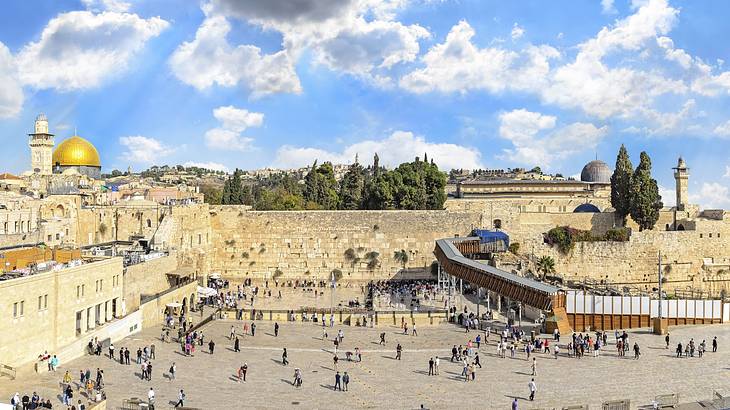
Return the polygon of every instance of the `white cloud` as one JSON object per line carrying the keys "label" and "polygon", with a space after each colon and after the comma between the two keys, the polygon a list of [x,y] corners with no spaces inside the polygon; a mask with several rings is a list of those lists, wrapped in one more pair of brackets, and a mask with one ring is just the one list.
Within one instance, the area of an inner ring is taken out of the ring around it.
{"label": "white cloud", "polygon": [[661,185],[658,185],[659,195],[660,193],[662,203],[664,207],[672,207],[676,205],[676,191],[673,189],[665,187]]}
{"label": "white cloud", "polygon": [[711,183],[704,182],[701,186],[699,192],[695,194],[690,193],[689,198],[691,202],[700,204],[701,208],[708,209],[730,209],[730,191],[727,186],[715,182]]}
{"label": "white cloud", "polygon": [[396,131],[386,138],[378,140],[366,140],[347,146],[340,152],[334,152],[308,147],[283,146],[279,148],[272,166],[280,168],[294,168],[311,165],[315,159],[321,162],[330,161],[336,164],[352,163],[356,155],[362,160],[372,158],[377,152],[381,164],[390,167],[394,167],[404,162],[412,161],[417,157],[423,158],[424,152],[443,170],[449,170],[455,168],[475,169],[483,167],[481,160],[481,153],[473,148],[447,143],[440,143],[428,142],[425,138],[406,131]]}
{"label": "white cloud", "polygon": [[241,135],[243,131],[251,127],[259,127],[263,124],[264,114],[260,113],[251,112],[231,106],[223,106],[215,109],[213,112],[214,117],[221,123],[221,126],[208,130],[205,134],[205,138],[206,144],[209,148],[218,149],[242,151],[248,151],[252,149],[253,138],[248,137]]}
{"label": "white cloud", "polygon": [[602,12],[605,14],[613,14],[617,13],[617,11],[614,5],[614,0],[601,0]]}
{"label": "white cloud", "polygon": [[525,30],[523,27],[521,27],[516,23],[515,22],[511,31],[511,39],[516,40],[524,36]]}
{"label": "white cloud", "polygon": [[18,114],[22,107],[24,100],[24,94],[18,78],[18,74],[14,59],[9,50],[1,41],[0,43],[0,118],[12,117]]}
{"label": "white cloud", "polygon": [[167,146],[158,140],[153,138],[141,136],[128,136],[119,138],[119,143],[127,150],[121,154],[121,159],[137,163],[154,163],[164,157],[174,152],[173,148]]}
{"label": "white cloud", "polygon": [[[576,122],[556,129],[556,117],[520,109],[500,114],[500,137],[507,139],[513,144],[513,148],[504,150],[502,157],[521,164],[548,167],[554,162],[596,147],[599,142],[607,135],[608,130],[606,126],[599,128],[589,123]],[[540,134],[547,130],[553,130],[545,135]]]}
{"label": "white cloud", "polygon": [[507,89],[520,90],[538,89],[543,85],[550,68],[549,61],[560,56],[559,51],[549,46],[529,46],[521,53],[496,47],[478,48],[471,40],[475,33],[473,29],[467,22],[462,20],[450,30],[444,43],[433,46],[421,59],[426,67],[412,71],[400,79],[400,86],[412,92],[421,93],[436,91],[448,93],[453,92],[465,93],[471,90],[485,90],[496,94]]}
{"label": "white cloud", "polygon": [[[429,36],[429,32],[418,24],[406,25],[394,20],[396,11],[408,4],[408,0],[296,0],[270,0],[266,1],[244,0],[214,0],[204,8],[210,17],[233,18],[246,21],[268,30],[278,31],[282,36],[282,49],[296,62],[307,49],[311,53],[314,61],[336,71],[347,73],[366,80],[376,85],[390,85],[391,79],[388,71],[396,64],[413,61],[420,51],[419,40]],[[233,65],[232,70],[239,68]]]}
{"label": "white cloud", "polygon": [[725,174],[722,176],[725,178],[730,178],[730,166],[725,166]]}
{"label": "white cloud", "polygon": [[200,162],[188,161],[183,164],[183,166],[188,167],[195,167],[207,169],[215,171],[219,171],[228,172],[229,168],[223,164],[214,162]]}
{"label": "white cloud", "polygon": [[262,54],[258,47],[251,45],[232,46],[226,38],[231,28],[227,20],[220,15],[206,18],[197,31],[194,40],[182,43],[171,56],[169,63],[175,76],[185,83],[201,90],[217,85],[225,87],[241,86],[249,90],[254,98],[276,93],[301,93],[301,87],[292,60],[286,51],[280,51],[273,54]]}
{"label": "white cloud", "polygon": [[119,0],[82,0],[82,2],[88,10],[93,11],[101,11],[105,10],[115,12],[127,12],[131,7],[131,3]]}
{"label": "white cloud", "polygon": [[726,137],[730,136],[730,120],[720,124],[715,127],[713,133],[716,135]]}
{"label": "white cloud", "polygon": [[50,20],[42,33],[39,41],[27,44],[16,57],[22,83],[39,89],[54,88],[62,90],[84,89],[97,86],[106,79],[127,69],[131,60],[142,49],[149,39],[157,36],[170,24],[158,17],[143,19],[135,14],[111,12],[94,13],[87,11],[74,11],[61,14]]}

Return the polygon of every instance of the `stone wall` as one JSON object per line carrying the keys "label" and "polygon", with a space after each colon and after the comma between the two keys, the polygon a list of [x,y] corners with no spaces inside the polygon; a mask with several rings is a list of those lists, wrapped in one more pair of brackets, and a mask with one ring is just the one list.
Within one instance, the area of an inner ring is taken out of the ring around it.
{"label": "stone wall", "polygon": [[[394,259],[394,252],[402,249],[408,251],[409,259],[406,268],[429,268],[434,259],[433,255],[434,241],[439,238],[467,235],[473,228],[482,226],[481,214],[467,211],[326,211],[274,212],[248,211],[244,208],[228,206],[211,207],[212,251],[211,269],[227,278],[238,280],[248,277],[256,279],[271,278],[278,268],[282,273],[282,279],[327,279],[334,269],[342,270],[344,280],[388,279],[404,267]],[[367,253],[377,252],[377,260],[369,269]],[[349,261],[344,255],[349,248],[360,261]]]}
{"label": "stone wall", "polygon": [[140,304],[140,296],[143,294],[155,294],[170,288],[171,284],[167,274],[175,271],[178,266],[177,256],[173,254],[168,256],[129,266],[125,270],[123,277],[124,291],[126,307],[128,311],[132,311],[138,308]]}

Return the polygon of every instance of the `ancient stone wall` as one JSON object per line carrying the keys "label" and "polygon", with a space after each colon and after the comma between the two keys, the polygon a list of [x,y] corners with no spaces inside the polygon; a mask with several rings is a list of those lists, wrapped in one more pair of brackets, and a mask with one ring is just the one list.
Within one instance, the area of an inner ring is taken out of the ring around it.
{"label": "ancient stone wall", "polygon": [[257,279],[270,278],[279,270],[283,279],[327,279],[334,269],[340,270],[345,280],[389,279],[404,267],[393,257],[396,251],[405,250],[410,256],[406,268],[429,268],[433,260],[434,241],[439,238],[467,235],[474,228],[483,226],[480,213],[465,211],[323,211],[273,212],[249,211],[241,207],[220,206],[211,208],[212,248],[212,271],[221,273],[224,277],[238,280],[248,277]]}
{"label": "ancient stone wall", "polygon": [[170,288],[171,284],[168,278],[167,274],[175,271],[178,266],[176,254],[171,255],[129,266],[125,268],[123,278],[124,294],[127,310],[132,311],[138,308],[140,304],[140,296],[143,294],[149,295],[158,293]]}

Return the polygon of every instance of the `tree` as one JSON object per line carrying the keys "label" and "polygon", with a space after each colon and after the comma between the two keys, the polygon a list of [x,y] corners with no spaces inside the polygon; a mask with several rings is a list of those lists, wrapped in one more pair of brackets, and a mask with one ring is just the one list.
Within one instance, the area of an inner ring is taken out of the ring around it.
{"label": "tree", "polygon": [[217,186],[209,184],[204,184],[200,186],[201,193],[203,193],[205,202],[212,205],[220,205],[222,202],[222,190],[217,187]]}
{"label": "tree", "polygon": [[404,269],[409,260],[409,256],[407,251],[403,249],[399,250],[401,251],[395,251],[394,254],[394,259],[400,263]]}
{"label": "tree", "polygon": [[304,200],[317,204],[320,209],[337,209],[339,201],[339,196],[337,190],[337,183],[334,176],[334,172],[331,162],[326,162],[318,167],[316,159],[305,179]]}
{"label": "tree", "polygon": [[538,273],[542,273],[542,280],[544,280],[547,275],[555,273],[555,263],[554,259],[550,256],[542,256],[537,260],[536,266]]}
{"label": "tree", "polygon": [[619,150],[616,161],[615,169],[611,177],[611,205],[616,210],[616,214],[621,218],[622,222],[625,226],[626,218],[631,212],[631,193],[633,166],[631,162],[627,151],[623,143]]}
{"label": "tree", "polygon": [[340,192],[339,196],[340,200],[340,209],[351,210],[361,209],[363,202],[363,196],[365,187],[364,174],[364,169],[357,161],[350,166],[340,182]]}
{"label": "tree", "polygon": [[659,211],[663,206],[658,189],[657,181],[651,177],[651,162],[650,158],[646,152],[641,152],[640,157],[640,162],[633,175],[632,179],[630,196],[631,200],[630,216],[639,226],[639,230],[653,229],[659,217]]}
{"label": "tree", "polygon": [[538,166],[536,166],[529,171],[532,173],[542,174],[541,168]]}

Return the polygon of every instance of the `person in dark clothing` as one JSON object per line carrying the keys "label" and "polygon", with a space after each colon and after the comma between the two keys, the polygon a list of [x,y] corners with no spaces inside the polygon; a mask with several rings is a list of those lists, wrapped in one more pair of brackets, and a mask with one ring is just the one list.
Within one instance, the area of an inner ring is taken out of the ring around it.
{"label": "person in dark clothing", "polygon": [[286,366],[287,365],[289,364],[288,359],[287,349],[285,348],[283,349],[282,358],[282,364]]}
{"label": "person in dark clothing", "polygon": [[234,351],[236,352],[240,352],[239,339],[236,335],[236,337],[234,343]]}
{"label": "person in dark clothing", "polygon": [[714,337],[713,338],[712,345],[713,353],[716,352],[717,352],[718,347],[717,338],[716,336]]}
{"label": "person in dark clothing", "polygon": [[279,325],[277,321],[274,326],[274,333],[275,337],[278,337],[279,327]]}
{"label": "person in dark clothing", "polygon": [[209,353],[212,354],[214,353],[215,344],[211,339],[208,344],[209,348]]}
{"label": "person in dark clothing", "polygon": [[677,354],[676,357],[679,358],[682,356],[683,348],[681,341],[677,346],[676,351]]}

